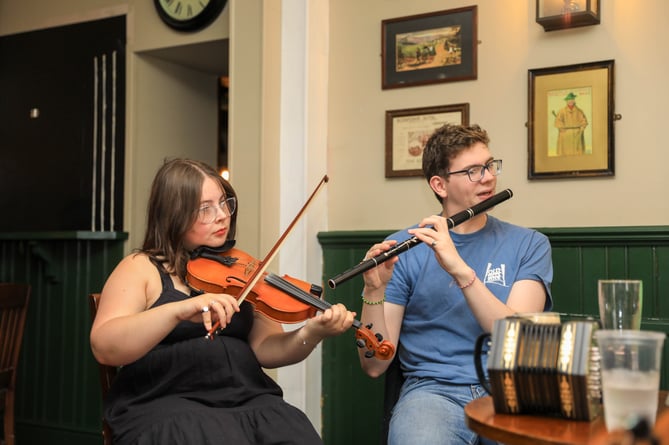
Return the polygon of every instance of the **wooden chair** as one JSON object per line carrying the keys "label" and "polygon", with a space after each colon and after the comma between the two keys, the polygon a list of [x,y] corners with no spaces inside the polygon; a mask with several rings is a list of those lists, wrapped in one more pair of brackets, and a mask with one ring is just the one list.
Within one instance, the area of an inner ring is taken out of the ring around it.
{"label": "wooden chair", "polygon": [[2,443],[9,445],[15,445],[15,415],[14,411],[15,399],[15,387],[17,370],[25,325],[25,323],[31,288],[29,284],[9,283],[0,283],[0,410],[4,415],[4,439]]}
{"label": "wooden chair", "polygon": [[[118,371],[116,367],[98,363],[100,378],[102,399],[104,400]],[[94,320],[97,312],[100,296],[99,292],[88,295],[91,320]],[[112,445],[112,438],[111,429],[102,417],[102,429],[103,445]]]}

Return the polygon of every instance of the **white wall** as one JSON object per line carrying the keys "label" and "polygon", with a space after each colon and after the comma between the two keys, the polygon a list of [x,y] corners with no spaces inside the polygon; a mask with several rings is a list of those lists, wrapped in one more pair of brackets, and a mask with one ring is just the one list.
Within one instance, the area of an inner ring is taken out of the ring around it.
{"label": "white wall", "polygon": [[[437,202],[422,178],[384,178],[385,111],[465,102],[470,104],[470,122],[478,123],[490,132],[493,155],[504,159],[504,171],[498,182],[498,189],[511,188],[515,197],[494,209],[496,215],[519,224],[535,227],[632,225],[663,225],[669,223],[669,201],[663,196],[669,182],[665,166],[666,147],[661,137],[666,126],[664,108],[669,99],[669,54],[659,43],[669,40],[669,3],[663,0],[628,1],[624,0],[601,0],[601,25],[547,32],[535,21],[535,0],[498,1],[428,0],[407,1],[399,0],[339,0],[330,2],[331,18],[330,43],[329,173],[332,179],[329,188],[329,229],[335,230],[393,229],[407,226],[438,210]],[[580,179],[527,180],[528,70],[603,60],[615,59],[615,112],[623,115],[615,124],[615,177]],[[387,90],[381,90],[381,20],[466,6],[478,4],[478,80]]]}
{"label": "white wall", "polygon": [[141,51],[188,44],[225,38],[229,37],[229,13],[227,9],[208,27],[195,33],[182,33],[174,31],[162,24],[155,10],[153,1],[145,0],[62,0],[58,1],[44,0],[0,0],[0,35],[11,34],[97,19],[122,13],[127,13],[129,18],[128,31],[128,47],[133,51]]}
{"label": "white wall", "polygon": [[217,111],[217,80],[214,76],[148,56],[141,56],[133,58],[132,77],[134,81],[131,86],[133,93],[132,119],[128,119],[130,141],[127,145],[126,178],[126,218],[130,239],[128,247],[138,247],[143,240],[148,195],[155,172],[166,157],[190,157],[200,159],[215,165],[217,149],[216,145]]}

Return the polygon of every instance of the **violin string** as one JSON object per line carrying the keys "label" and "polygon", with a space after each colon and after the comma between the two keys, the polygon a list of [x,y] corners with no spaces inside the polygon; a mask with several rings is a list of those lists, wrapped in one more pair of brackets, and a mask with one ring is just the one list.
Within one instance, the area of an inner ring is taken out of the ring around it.
{"label": "violin string", "polygon": [[[269,273],[265,278],[265,282],[277,288],[302,301],[303,302],[323,311],[331,307],[331,304],[312,295],[283,278],[271,273]],[[353,325],[354,329],[359,329],[362,327],[362,323],[358,320],[354,318]]]}
{"label": "violin string", "polygon": [[283,291],[305,303],[324,311],[331,306],[329,303],[317,298],[286,280],[270,272],[265,278],[265,281],[269,284]]}

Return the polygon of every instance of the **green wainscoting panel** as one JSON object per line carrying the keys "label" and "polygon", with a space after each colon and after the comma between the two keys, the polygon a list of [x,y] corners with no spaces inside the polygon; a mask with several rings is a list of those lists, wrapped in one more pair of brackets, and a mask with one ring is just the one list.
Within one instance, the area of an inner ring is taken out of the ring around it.
{"label": "green wainscoting panel", "polygon": [[597,280],[606,278],[635,279],[643,280],[643,323],[658,320],[669,320],[669,305],[667,301],[667,287],[669,279],[669,226],[653,226],[651,227],[605,227],[583,228],[542,228],[538,230],[547,235],[551,242],[554,267],[554,280],[552,288],[554,296],[554,307],[556,311],[568,314],[598,316],[597,289]]}
{"label": "green wainscoting panel", "polygon": [[[549,237],[551,243],[554,269],[553,294],[555,311],[559,312],[566,318],[598,318],[597,280],[605,278],[626,278],[643,280],[644,284],[642,329],[669,332],[669,226],[637,226],[625,227],[537,228]],[[323,343],[322,401],[323,405],[323,437],[326,445],[349,445],[355,443],[380,444],[383,413],[383,390],[384,378],[374,379],[368,377],[361,371],[352,333],[336,338],[331,338]],[[318,238],[323,250],[323,283],[360,262],[369,247],[389,235],[393,231],[333,231],[319,233]],[[325,299],[332,303],[341,302],[354,311],[361,311],[360,296],[363,284],[361,277],[356,277],[331,289],[325,286]],[[669,340],[664,346],[661,385],[663,389],[669,389]]]}
{"label": "green wainscoting panel", "polygon": [[101,443],[101,401],[98,368],[90,350],[89,335],[91,323],[87,295],[101,290],[107,276],[122,257],[127,233],[74,231],[70,232],[0,233],[0,281],[31,283],[32,291],[17,378],[16,419],[17,445],[57,444],[90,445]]}
{"label": "green wainscoting panel", "polygon": [[[639,279],[643,281],[643,298],[642,329],[661,331],[669,334],[669,226],[636,227],[547,228],[537,229],[549,237],[551,242],[554,267],[554,279],[552,289],[554,300],[554,310],[563,314],[567,317],[590,317],[599,318],[597,292],[597,279]],[[660,386],[664,389],[669,388],[669,339],[664,346]]]}
{"label": "green wainscoting panel", "polygon": [[[326,445],[378,444],[382,425],[384,377],[374,379],[367,376],[361,369],[355,344],[354,331],[336,337],[330,338],[323,342],[322,402],[323,406],[323,438]],[[358,276],[340,284],[334,290],[327,287],[327,281],[342,272],[360,262],[371,245],[382,240],[392,232],[369,231],[361,232],[325,232],[318,235],[324,254],[323,282],[325,289],[325,300],[331,303],[342,303],[351,310],[361,313],[361,295],[363,284],[362,277]]]}

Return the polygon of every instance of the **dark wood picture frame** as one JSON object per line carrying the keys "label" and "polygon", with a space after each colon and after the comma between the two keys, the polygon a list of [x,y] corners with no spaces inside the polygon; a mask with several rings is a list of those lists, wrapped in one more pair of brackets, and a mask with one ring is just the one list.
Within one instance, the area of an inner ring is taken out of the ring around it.
{"label": "dark wood picture frame", "polygon": [[391,19],[382,20],[382,88],[387,89],[477,79],[477,5],[460,8]]}
{"label": "dark wood picture frame", "polygon": [[[614,116],[614,60],[594,62],[529,70],[528,83],[528,179],[541,179],[610,176],[614,176],[614,133],[613,128]],[[567,107],[571,101],[575,107]]]}
{"label": "dark wood picture frame", "polygon": [[422,176],[422,152],[429,136],[438,128],[447,123],[469,125],[469,103],[386,111],[385,160],[385,178]]}

